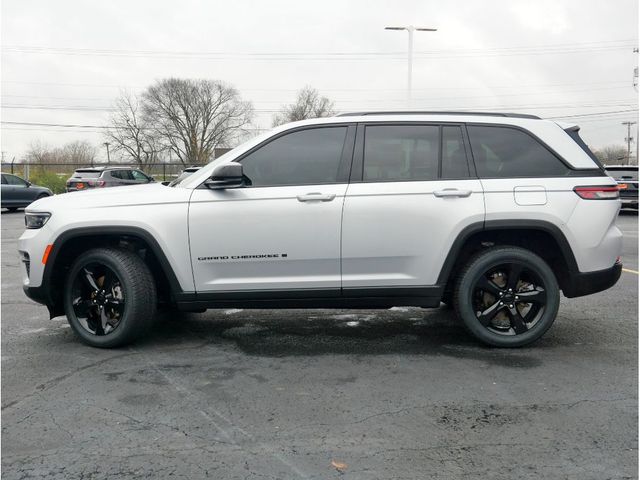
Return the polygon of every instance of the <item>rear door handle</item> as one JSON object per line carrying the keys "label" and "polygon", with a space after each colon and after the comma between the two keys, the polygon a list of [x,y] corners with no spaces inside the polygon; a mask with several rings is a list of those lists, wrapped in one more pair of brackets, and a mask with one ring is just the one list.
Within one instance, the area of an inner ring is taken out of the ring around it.
{"label": "rear door handle", "polygon": [[328,202],[333,200],[337,196],[334,194],[324,194],[317,192],[309,193],[297,196],[298,201],[303,202],[319,201],[324,202]]}
{"label": "rear door handle", "polygon": [[457,197],[462,198],[471,196],[472,190],[461,190],[453,188],[448,188],[443,190],[433,191],[434,196],[441,198],[446,197]]}

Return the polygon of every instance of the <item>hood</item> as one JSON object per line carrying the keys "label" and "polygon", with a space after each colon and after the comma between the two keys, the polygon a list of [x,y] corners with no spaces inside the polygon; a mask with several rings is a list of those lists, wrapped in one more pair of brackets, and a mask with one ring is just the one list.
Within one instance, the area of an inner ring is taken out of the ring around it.
{"label": "hood", "polygon": [[51,212],[57,209],[79,209],[113,207],[124,207],[130,205],[143,205],[185,203],[189,201],[192,191],[191,189],[173,188],[165,186],[160,183],[151,183],[151,184],[94,189],[83,191],[66,193],[43,198],[32,203],[24,210],[28,212]]}

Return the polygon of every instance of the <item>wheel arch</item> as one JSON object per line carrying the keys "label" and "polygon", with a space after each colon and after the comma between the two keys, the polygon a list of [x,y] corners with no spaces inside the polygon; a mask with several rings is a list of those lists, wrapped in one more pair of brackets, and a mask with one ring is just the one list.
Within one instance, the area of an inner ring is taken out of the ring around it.
{"label": "wheel arch", "polygon": [[131,226],[99,226],[91,227],[72,228],[60,234],[55,240],[43,273],[42,285],[45,290],[45,298],[52,317],[64,314],[62,295],[62,290],[67,271],[77,255],[92,248],[112,246],[134,250],[140,254],[156,279],[159,293],[165,301],[172,302],[176,294],[181,293],[182,289],[173,268],[159,244],[152,234],[143,228]]}
{"label": "wheel arch", "polygon": [[438,285],[445,285],[445,291],[450,291],[455,280],[456,274],[471,256],[484,247],[492,245],[511,245],[526,248],[541,256],[552,268],[560,286],[563,291],[569,286],[572,277],[577,275],[579,271],[576,260],[570,245],[564,233],[555,225],[547,221],[537,220],[514,219],[510,220],[495,220],[474,223],[463,229],[453,243],[441,269],[438,279]]}

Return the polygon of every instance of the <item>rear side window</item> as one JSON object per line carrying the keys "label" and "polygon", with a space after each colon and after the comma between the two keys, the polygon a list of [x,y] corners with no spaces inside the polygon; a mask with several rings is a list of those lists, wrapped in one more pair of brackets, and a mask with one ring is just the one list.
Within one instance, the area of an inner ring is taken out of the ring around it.
{"label": "rear side window", "polygon": [[253,187],[296,185],[337,183],[342,152],[347,130],[346,127],[328,127],[307,129],[293,132],[277,138],[248,155],[241,160],[244,175]]}
{"label": "rear side window", "polygon": [[363,182],[406,181],[434,180],[438,178],[439,146],[439,127],[435,125],[383,125],[379,126],[367,126],[365,132]]}
{"label": "rear side window", "polygon": [[469,177],[469,169],[466,157],[466,153],[461,128],[456,126],[444,126],[442,130],[443,139],[442,140],[442,164],[441,179],[457,179]]}
{"label": "rear side window", "polygon": [[115,170],[111,172],[111,176],[118,179],[127,180],[134,180],[134,178],[130,170]]}
{"label": "rear side window", "polygon": [[495,126],[471,126],[467,127],[474,159],[478,175],[482,178],[537,177],[560,176],[568,175],[569,171],[562,161],[530,135],[520,130],[512,128]]}

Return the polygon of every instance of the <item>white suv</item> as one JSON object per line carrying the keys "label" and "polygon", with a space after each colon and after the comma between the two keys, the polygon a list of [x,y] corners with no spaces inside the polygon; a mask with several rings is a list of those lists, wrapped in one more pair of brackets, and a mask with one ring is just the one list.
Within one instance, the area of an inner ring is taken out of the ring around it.
{"label": "white suv", "polygon": [[150,326],[159,303],[190,312],[223,307],[260,308],[384,308],[395,306],[439,307],[441,301],[454,307],[469,331],[481,341],[494,346],[521,346],[536,340],[549,328],[557,315],[561,290],[567,298],[586,295],[612,287],[620,277],[622,236],[614,221],[620,208],[618,188],[577,134],[579,128],[527,115],[441,112],[355,113],[283,125],[238,147],[171,187],[159,184],[59,195],[31,203],[26,212],[26,230],[18,244],[24,263],[24,290],[29,297],[48,306],[51,317],[64,314],[81,340],[95,347],[115,347],[134,340]]}

